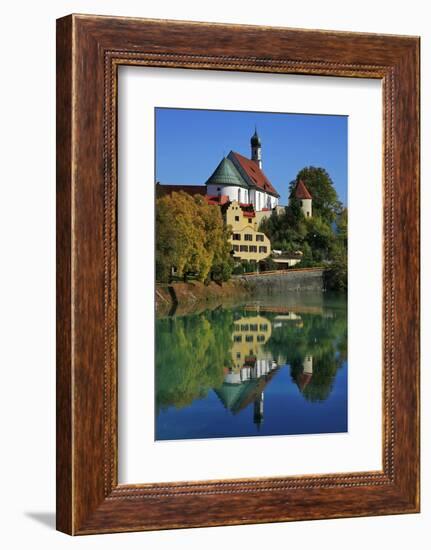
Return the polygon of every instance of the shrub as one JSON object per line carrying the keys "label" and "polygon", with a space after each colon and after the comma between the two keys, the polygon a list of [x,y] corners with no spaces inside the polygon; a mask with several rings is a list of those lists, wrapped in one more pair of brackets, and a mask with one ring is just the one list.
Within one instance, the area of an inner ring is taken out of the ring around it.
{"label": "shrub", "polygon": [[244,267],[242,263],[239,263],[235,265],[232,272],[233,275],[240,275],[244,273]]}
{"label": "shrub", "polygon": [[274,271],[278,269],[278,264],[270,257],[268,257],[260,262],[259,265],[260,271]]}

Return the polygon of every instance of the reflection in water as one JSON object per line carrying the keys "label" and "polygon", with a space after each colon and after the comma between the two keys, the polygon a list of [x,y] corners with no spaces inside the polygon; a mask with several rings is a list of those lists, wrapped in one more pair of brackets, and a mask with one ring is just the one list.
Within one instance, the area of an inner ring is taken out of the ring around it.
{"label": "reflection in water", "polygon": [[317,304],[282,304],[282,297],[276,304],[267,302],[225,309],[207,310],[198,314],[158,319],[156,323],[156,439],[171,439],[307,433],[338,432],[347,430],[347,315],[345,299],[338,297],[325,297],[325,302]]}
{"label": "reflection in water", "polygon": [[232,366],[228,367],[221,387],[214,390],[225,407],[235,414],[253,402],[254,406],[253,423],[260,428],[263,421],[264,411],[263,407],[265,386],[270,381],[278,366],[269,352],[265,352],[264,345],[271,337],[272,327],[269,319],[260,315],[242,317],[234,322],[232,341]]}

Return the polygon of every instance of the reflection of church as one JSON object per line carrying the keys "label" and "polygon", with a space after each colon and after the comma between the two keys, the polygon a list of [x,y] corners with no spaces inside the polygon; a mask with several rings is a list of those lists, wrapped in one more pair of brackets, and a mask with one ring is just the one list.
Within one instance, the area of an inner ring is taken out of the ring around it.
{"label": "reflection of church", "polygon": [[244,409],[250,404],[254,403],[254,423],[259,427],[263,421],[264,409],[264,389],[278,368],[277,363],[272,359],[272,355],[264,350],[263,346],[269,339],[271,335],[271,322],[263,316],[257,315],[243,317],[235,321],[232,339],[232,367],[226,370],[223,385],[215,391],[225,407],[235,414]]}
{"label": "reflection of church", "polygon": [[[274,330],[286,323],[301,329],[303,325],[301,316],[296,313],[287,311],[281,313],[277,311],[278,315],[274,319],[273,326],[269,319],[258,314],[253,316],[245,316],[235,321],[232,339],[232,367],[226,368],[223,385],[214,390],[225,408],[236,414],[253,403],[253,421],[258,428],[263,422],[264,416],[264,390],[266,386],[280,368],[279,362],[274,360],[271,352],[265,350],[264,346],[269,340]],[[308,355],[303,358],[301,371],[297,373],[294,378],[296,384],[301,393],[310,382],[313,374],[313,357]]]}

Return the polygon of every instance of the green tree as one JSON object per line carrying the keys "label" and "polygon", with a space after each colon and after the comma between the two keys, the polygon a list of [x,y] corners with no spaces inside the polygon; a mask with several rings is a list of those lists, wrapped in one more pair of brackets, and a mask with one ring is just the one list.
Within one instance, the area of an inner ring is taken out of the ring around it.
{"label": "green tree", "polygon": [[313,253],[310,245],[306,242],[304,242],[301,248],[302,253],[303,253],[300,265],[300,267],[312,267],[314,266]]}
{"label": "green tree", "polygon": [[312,252],[312,257],[315,262],[318,263],[329,259],[330,253],[335,237],[332,227],[319,216],[314,216],[311,218],[307,219],[307,232],[305,240],[309,245]]}
{"label": "green tree", "polygon": [[347,230],[348,222],[348,212],[346,207],[340,213],[336,221],[336,236],[332,247],[331,258],[331,263],[328,270],[325,273],[325,288],[329,290],[338,290],[347,291],[348,285],[348,234]]}
{"label": "green tree", "polygon": [[274,271],[278,269],[278,264],[270,257],[268,257],[263,260],[259,262],[259,267],[260,271]]}
{"label": "green tree", "polygon": [[[290,372],[292,379],[298,386],[304,397],[310,401],[324,401],[331,393],[336,375],[339,369],[347,359],[347,309],[344,297],[339,297],[337,303],[337,307],[331,307],[331,315],[325,315],[325,305],[322,314],[301,313],[302,327],[286,323],[273,330],[270,340],[265,344],[265,348],[282,364],[287,362],[290,366]],[[313,366],[312,375],[305,386],[300,382],[304,371],[304,361],[305,357],[311,357]],[[326,299],[333,303],[333,296],[329,295]]]}
{"label": "green tree", "polygon": [[324,285],[327,290],[336,290],[347,291],[348,285],[348,275],[347,252],[344,248],[339,248],[334,254],[330,267],[324,272]]}
{"label": "green tree", "polygon": [[331,263],[328,270],[325,273],[325,288],[329,290],[336,290],[347,291],[348,285],[348,211],[346,207],[337,215],[335,238],[332,245],[331,256]]}
{"label": "green tree", "polygon": [[[290,195],[289,204],[281,214],[274,213],[268,218],[263,220],[259,229],[269,237],[273,249],[280,249],[285,252],[294,252],[299,250],[303,253],[300,267],[328,266],[327,288],[336,289],[347,289],[347,209],[342,207],[330,176],[324,168],[311,166],[304,168],[298,172],[297,177],[290,184]],[[303,180],[306,186],[312,195],[313,205],[313,214],[311,218],[305,218],[302,212],[300,201],[295,198],[294,191],[299,180]]]}
{"label": "green tree", "polygon": [[337,238],[341,245],[347,250],[348,238],[348,208],[343,208],[338,215],[336,221],[336,228]]}
{"label": "green tree", "polygon": [[299,205],[298,201],[294,200],[285,209],[284,213],[278,214],[274,211],[270,217],[263,219],[259,227],[259,231],[265,233],[271,241],[272,249],[280,249],[284,251],[291,252],[301,250],[307,230],[305,219]]}

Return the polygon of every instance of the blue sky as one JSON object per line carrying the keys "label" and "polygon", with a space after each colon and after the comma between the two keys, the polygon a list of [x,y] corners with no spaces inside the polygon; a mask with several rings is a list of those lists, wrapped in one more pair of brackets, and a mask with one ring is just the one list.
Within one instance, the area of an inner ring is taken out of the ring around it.
{"label": "blue sky", "polygon": [[223,157],[233,150],[250,158],[250,138],[254,132],[255,124],[262,143],[262,154],[263,170],[281,196],[280,204],[288,204],[288,185],[302,168],[311,165],[325,168],[331,176],[341,201],[347,205],[347,128],[348,120],[346,116],[296,114],[156,108],[156,180],[166,184],[204,184]]}

